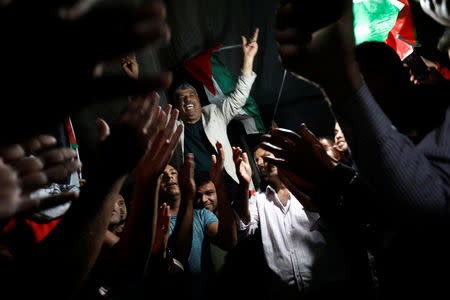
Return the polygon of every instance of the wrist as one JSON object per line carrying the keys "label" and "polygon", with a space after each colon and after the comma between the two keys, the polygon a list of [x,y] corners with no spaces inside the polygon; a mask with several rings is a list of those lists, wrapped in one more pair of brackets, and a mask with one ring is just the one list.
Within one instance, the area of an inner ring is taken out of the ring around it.
{"label": "wrist", "polygon": [[254,57],[246,56],[244,56],[244,59],[241,71],[245,74],[247,75],[251,75],[253,71],[253,67]]}

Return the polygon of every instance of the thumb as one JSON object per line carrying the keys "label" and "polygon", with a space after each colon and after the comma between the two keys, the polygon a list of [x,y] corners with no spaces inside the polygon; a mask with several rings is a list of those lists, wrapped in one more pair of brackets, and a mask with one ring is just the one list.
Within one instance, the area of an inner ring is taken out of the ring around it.
{"label": "thumb", "polygon": [[97,118],[96,121],[98,132],[97,143],[103,142],[110,134],[110,130],[109,126],[106,122],[106,121],[101,118]]}

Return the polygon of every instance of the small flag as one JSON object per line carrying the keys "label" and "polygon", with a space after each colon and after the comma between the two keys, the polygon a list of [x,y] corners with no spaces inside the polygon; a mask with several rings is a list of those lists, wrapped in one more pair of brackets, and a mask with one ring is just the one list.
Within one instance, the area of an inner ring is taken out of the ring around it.
{"label": "small flag", "polygon": [[[214,103],[220,105],[224,100],[226,96],[234,91],[236,83],[236,79],[221,61],[217,57],[213,52],[220,49],[221,45],[218,45],[202,52],[183,64],[183,68],[191,75],[203,85],[209,103]],[[237,116],[233,119],[240,121],[243,125],[247,134],[263,134],[265,130],[258,106],[255,100],[249,95],[244,106]]]}

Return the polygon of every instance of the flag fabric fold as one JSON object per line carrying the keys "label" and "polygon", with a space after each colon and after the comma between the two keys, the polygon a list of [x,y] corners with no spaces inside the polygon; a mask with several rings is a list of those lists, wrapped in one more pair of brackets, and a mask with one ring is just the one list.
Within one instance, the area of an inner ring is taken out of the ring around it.
{"label": "flag fabric fold", "polygon": [[408,0],[353,0],[355,43],[358,44],[368,41],[377,41],[384,42],[393,48],[402,60],[409,55],[413,51],[416,44],[416,40],[412,16],[411,8]]}

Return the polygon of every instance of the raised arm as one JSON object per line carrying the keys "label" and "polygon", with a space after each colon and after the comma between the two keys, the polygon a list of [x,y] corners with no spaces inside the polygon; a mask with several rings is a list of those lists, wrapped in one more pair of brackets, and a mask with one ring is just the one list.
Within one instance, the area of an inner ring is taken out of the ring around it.
{"label": "raised arm", "polygon": [[216,141],[216,147],[218,155],[211,155],[211,162],[210,177],[215,186],[218,198],[218,217],[219,221],[218,224],[212,223],[209,227],[207,233],[212,241],[225,249],[230,249],[236,246],[237,242],[237,231],[236,224],[224,181],[224,164],[225,154],[221,143]]}
{"label": "raised arm", "polygon": [[[126,278],[134,278],[138,279],[144,274],[152,247],[156,228],[158,200],[158,179],[160,174],[170,159],[180,136],[182,129],[182,125],[180,125],[174,130],[178,116],[178,110],[172,110],[169,104],[163,112],[158,108],[151,108],[153,117],[146,129],[149,141],[148,147],[145,155],[134,171],[136,181],[130,205],[130,212],[124,230],[123,234],[118,245],[118,261],[121,261],[121,274],[126,274]],[[153,95],[157,101],[159,96]],[[151,104],[156,106],[156,102]]]}
{"label": "raised arm", "polygon": [[251,218],[249,208],[249,187],[251,180],[252,173],[250,165],[247,154],[242,152],[242,150],[238,147],[233,147],[233,159],[235,163],[236,168],[236,172],[239,179],[239,185],[238,190],[236,194],[236,198],[232,204],[235,211],[244,224],[248,224]]}
{"label": "raised arm", "polygon": [[170,239],[169,243],[173,244],[174,256],[178,259],[186,266],[189,257],[192,245],[193,229],[193,207],[195,199],[196,187],[194,177],[194,155],[190,152],[186,157],[180,172],[179,180],[181,193],[181,201],[174,230]]}
{"label": "raised arm", "polygon": [[245,104],[250,94],[251,88],[256,77],[256,75],[253,71],[253,66],[254,58],[258,50],[258,44],[257,42],[259,31],[258,27],[249,41],[245,36],[241,36],[242,40],[243,59],[243,63],[240,76],[237,79],[234,91],[227,96],[222,105],[222,112],[227,123],[231,121],[239,112]]}

